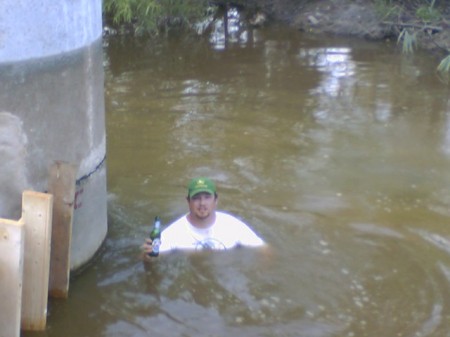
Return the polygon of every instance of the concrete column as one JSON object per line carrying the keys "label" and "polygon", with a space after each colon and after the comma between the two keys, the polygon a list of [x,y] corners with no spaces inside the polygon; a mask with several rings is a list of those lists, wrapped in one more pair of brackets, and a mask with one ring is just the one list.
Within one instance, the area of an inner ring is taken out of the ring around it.
{"label": "concrete column", "polygon": [[88,261],[96,252],[105,238],[107,230],[106,187],[106,168],[105,164],[106,148],[104,112],[104,92],[102,42],[102,0],[1,0],[0,4],[0,159],[0,217],[16,219],[20,217],[22,190],[29,189],[42,192],[47,190],[50,165],[55,161],[64,161],[78,166],[73,221],[71,268],[75,269]]}

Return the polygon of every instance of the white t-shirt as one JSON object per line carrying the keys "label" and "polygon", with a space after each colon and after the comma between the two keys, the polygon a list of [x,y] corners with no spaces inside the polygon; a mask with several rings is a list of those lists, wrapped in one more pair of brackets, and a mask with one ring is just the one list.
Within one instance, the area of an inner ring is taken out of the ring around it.
{"label": "white t-shirt", "polygon": [[245,224],[233,216],[225,213],[216,211],[216,219],[214,224],[208,228],[204,229],[199,229],[191,225],[188,221],[186,215],[177,220],[161,232],[161,241],[160,252],[166,252],[172,250],[196,250],[209,249],[220,250],[232,248],[238,246],[246,246],[255,247],[264,245],[264,241],[258,236]]}

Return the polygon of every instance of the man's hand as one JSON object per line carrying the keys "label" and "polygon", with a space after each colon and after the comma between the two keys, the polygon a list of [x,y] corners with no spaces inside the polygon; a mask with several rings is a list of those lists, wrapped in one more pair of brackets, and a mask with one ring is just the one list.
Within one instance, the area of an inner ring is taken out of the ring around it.
{"label": "man's hand", "polygon": [[146,238],[146,239],[143,245],[141,246],[142,256],[144,259],[148,260],[152,257],[149,254],[153,251],[152,242],[153,241],[149,238]]}

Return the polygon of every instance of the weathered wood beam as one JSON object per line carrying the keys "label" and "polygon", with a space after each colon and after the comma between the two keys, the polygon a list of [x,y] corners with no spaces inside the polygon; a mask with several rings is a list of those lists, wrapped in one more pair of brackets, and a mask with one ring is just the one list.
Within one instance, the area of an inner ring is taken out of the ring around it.
{"label": "weathered wood beam", "polygon": [[72,231],[75,191],[77,168],[73,165],[61,161],[57,161],[50,167],[49,182],[49,193],[53,195],[53,208],[52,231],[49,285],[49,296],[59,298],[68,298],[70,275],[70,258]]}
{"label": "weathered wood beam", "polygon": [[37,331],[44,330],[46,326],[48,296],[49,266],[51,242],[52,209],[53,203],[53,195],[31,191],[24,191],[22,198],[22,216],[21,220],[24,221],[26,250],[24,252],[23,281],[22,303],[21,316],[21,326],[23,330]]}
{"label": "weathered wood beam", "polygon": [[0,219],[0,278],[1,282],[0,293],[0,337],[20,337],[21,317],[22,289],[24,250],[25,229],[23,221],[16,221],[4,219]]}

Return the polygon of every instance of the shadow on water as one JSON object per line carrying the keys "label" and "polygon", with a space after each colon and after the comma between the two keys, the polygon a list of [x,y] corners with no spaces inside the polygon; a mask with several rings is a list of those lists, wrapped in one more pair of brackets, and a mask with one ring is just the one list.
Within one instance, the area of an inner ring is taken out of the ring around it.
{"label": "shadow on water", "polygon": [[[92,267],[73,280],[68,301],[51,301],[47,336],[222,336],[232,334],[243,336],[445,336],[449,330],[450,303],[449,164],[450,128],[448,91],[434,75],[435,61],[417,53],[414,58],[403,58],[393,44],[330,38],[312,38],[293,31],[277,29],[255,31],[251,40],[241,41],[219,50],[202,40],[172,39],[158,42],[111,37],[105,47],[106,93],[108,144],[109,234],[103,253]],[[156,214],[167,224],[187,211],[184,199],[186,181],[195,175],[209,175],[218,182],[220,208],[238,215],[264,237],[273,250],[271,256],[247,249],[225,252],[162,256],[149,266],[139,260],[139,248]]]}

